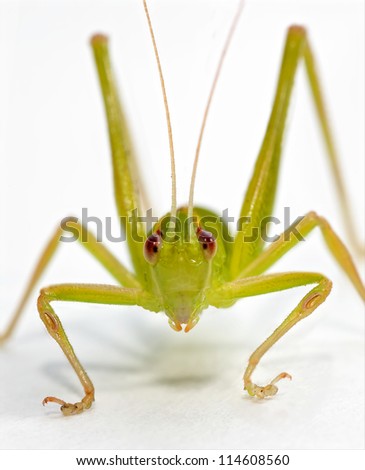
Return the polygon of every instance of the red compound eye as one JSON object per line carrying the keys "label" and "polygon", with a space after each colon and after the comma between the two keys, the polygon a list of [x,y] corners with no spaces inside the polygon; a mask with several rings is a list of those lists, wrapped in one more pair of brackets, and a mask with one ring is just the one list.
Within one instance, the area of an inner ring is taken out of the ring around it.
{"label": "red compound eye", "polygon": [[212,233],[202,229],[199,227],[197,230],[197,235],[199,243],[200,243],[204,253],[205,257],[209,260],[213,258],[216,253],[217,249],[217,245],[216,240],[212,234]]}
{"label": "red compound eye", "polygon": [[144,256],[147,262],[153,265],[156,263],[159,257],[160,247],[161,249],[162,241],[161,237],[158,233],[154,233],[149,236],[146,241],[144,245]]}

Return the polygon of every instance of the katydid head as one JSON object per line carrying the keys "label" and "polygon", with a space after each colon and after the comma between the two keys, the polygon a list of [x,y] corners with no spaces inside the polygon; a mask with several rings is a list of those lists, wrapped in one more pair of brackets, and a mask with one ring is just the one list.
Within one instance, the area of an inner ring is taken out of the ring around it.
{"label": "katydid head", "polygon": [[174,228],[165,230],[167,218],[161,219],[152,234],[149,235],[144,244],[144,257],[151,267],[151,281],[152,287],[160,299],[164,310],[169,319],[170,326],[177,331],[181,331],[183,323],[186,332],[190,331],[197,323],[201,312],[206,307],[205,296],[205,289],[210,286],[213,259],[217,250],[217,242],[213,234],[193,222],[189,227],[186,209],[179,209],[174,224]]}
{"label": "katydid head", "polygon": [[[182,329],[181,325],[185,324],[185,332],[190,331],[198,321],[201,312],[207,305],[205,298],[205,291],[211,284],[213,265],[213,260],[217,251],[217,242],[212,234],[197,224],[185,228],[185,220],[192,221],[196,210],[194,206],[194,189],[200,150],[204,131],[210,106],[225,56],[243,7],[243,0],[240,0],[236,14],[229,30],[213,81],[204,113],[196,150],[191,180],[188,207],[177,211],[176,177],[173,138],[169,109],[162,69],[151,20],[146,0],[142,0],[149,28],[160,79],[164,103],[169,143],[172,187],[171,198],[171,211],[167,218],[172,221],[173,228],[166,232],[160,222],[155,230],[147,239],[144,246],[144,257],[151,267],[151,288],[161,300],[162,307],[169,318],[169,325],[178,332]],[[215,262],[215,276],[219,276],[225,251],[221,248]]]}

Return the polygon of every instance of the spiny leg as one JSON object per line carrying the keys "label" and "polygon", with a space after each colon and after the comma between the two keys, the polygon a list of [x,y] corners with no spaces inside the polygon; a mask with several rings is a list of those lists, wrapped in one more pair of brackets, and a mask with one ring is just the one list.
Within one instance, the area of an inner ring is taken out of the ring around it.
{"label": "spiny leg", "polygon": [[140,305],[151,310],[157,311],[158,307],[153,299],[143,290],[136,288],[127,288],[105,285],[81,284],[62,284],[52,286],[42,289],[38,301],[38,309],[40,317],[45,325],[48,332],[56,341],[59,345],[69,361],[80,381],[85,394],[81,401],[72,404],[58,398],[52,396],[48,396],[43,400],[43,404],[50,402],[54,402],[61,405],[61,410],[64,415],[71,415],[80,413],[84,410],[90,408],[94,399],[94,387],[85,370],[76,356],[61,323],[60,319],[54,311],[50,304],[54,301],[68,301],[120,305]]}
{"label": "spiny leg", "polygon": [[295,246],[315,228],[319,227],[328,248],[331,253],[348,277],[362,299],[365,300],[365,288],[349,252],[344,244],[334,231],[326,219],[318,215],[312,211],[305,215],[298,223],[291,226],[274,242],[244,269],[243,269],[237,278],[243,278],[251,276],[256,276],[264,272]]}
{"label": "spiny leg", "polygon": [[259,386],[252,382],[251,377],[254,371],[262,357],[275,343],[297,323],[312,313],[319,305],[325,301],[331,290],[332,285],[331,281],[321,274],[317,273],[293,272],[288,273],[284,273],[255,276],[241,279],[227,283],[218,288],[207,293],[207,297],[210,304],[217,307],[224,306],[227,302],[245,297],[253,296],[287,289],[310,284],[317,284],[300,302],[297,306],[280,325],[254,352],[249,358],[249,362],[243,377],[244,383],[244,387],[250,395],[259,398],[263,398],[275,395],[278,390],[276,383],[283,378],[291,378],[290,374],[283,372],[276,376],[267,386]]}
{"label": "spiny leg", "polygon": [[244,268],[260,254],[264,246],[263,238],[260,233],[250,242],[243,242],[257,230],[260,230],[262,220],[267,216],[271,216],[275,197],[280,163],[282,143],[288,109],[296,71],[300,60],[303,58],[320,125],[325,142],[328,156],[339,197],[344,220],[352,243],[358,252],[363,252],[363,248],[358,241],[356,235],[350,215],[350,210],[345,191],[333,138],[325,109],[324,100],[315,65],[314,60],[305,29],[299,26],[291,26],[288,31],[273,107],[265,135],[245,197],[240,214],[242,225],[236,237],[229,263],[229,270],[231,279],[235,279]]}
{"label": "spiny leg", "polygon": [[[74,217],[70,217],[63,220],[68,229],[72,229],[73,234],[77,236],[78,241],[104,266],[117,281],[126,287],[140,287],[139,282],[135,279],[134,275],[125,268],[114,255],[109,252],[106,247],[97,241],[94,235],[90,232],[78,222],[76,222]],[[19,320],[26,304],[30,296],[43,273],[53,257],[59,244],[60,238],[64,233],[64,230],[59,226],[49,241],[40,257],[38,262],[31,276],[18,305],[4,333],[0,335],[0,344],[5,342],[11,335]]]}

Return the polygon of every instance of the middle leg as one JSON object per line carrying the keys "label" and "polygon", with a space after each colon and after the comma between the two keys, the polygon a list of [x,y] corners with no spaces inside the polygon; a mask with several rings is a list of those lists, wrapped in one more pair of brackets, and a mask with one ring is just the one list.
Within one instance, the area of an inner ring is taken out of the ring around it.
{"label": "middle leg", "polygon": [[310,212],[295,226],[289,227],[284,233],[253,261],[245,268],[240,273],[238,278],[242,278],[260,275],[268,269],[291,249],[299,243],[299,235],[303,237],[307,236],[314,228],[319,227],[328,248],[331,253],[348,277],[362,299],[365,300],[365,287],[356,268],[349,252],[344,244],[334,231],[326,219],[318,215],[314,212]]}
{"label": "middle leg", "polygon": [[[141,287],[139,282],[133,274],[127,270],[124,266],[105,246],[98,242],[94,235],[84,227],[73,216],[63,220],[67,225],[67,227],[76,237],[83,247],[101,263],[112,276],[123,286],[136,288]],[[63,227],[58,226],[42,253],[34,269],[22,296],[4,332],[0,334],[0,344],[4,343],[12,334],[32,293],[44,272],[51,261],[57,249],[60,245],[60,239],[64,232]],[[87,234],[84,241],[83,234]]]}

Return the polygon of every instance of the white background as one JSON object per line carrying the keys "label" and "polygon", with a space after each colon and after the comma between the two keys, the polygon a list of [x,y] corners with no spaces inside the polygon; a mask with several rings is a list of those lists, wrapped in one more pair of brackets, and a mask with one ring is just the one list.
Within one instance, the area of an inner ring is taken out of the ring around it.
{"label": "white background", "polygon": [[[251,351],[265,339],[299,300],[305,289],[244,300],[228,311],[208,310],[190,335],[172,332],[165,317],[133,308],[70,304],[55,305],[75,348],[96,386],[96,401],[91,411],[65,420],[56,406],[41,407],[41,399],[49,393],[74,402],[81,397],[80,385],[57,345],[48,337],[35,309],[36,292],[13,339],[0,352],[0,447],[13,449],[208,448],[300,448],[362,448],[364,444],[364,341],[363,304],[326,250],[319,233],[313,233],[307,241],[275,266],[275,270],[315,270],[325,273],[335,282],[332,294],[319,311],[283,339],[265,358],[254,377],[261,384],[285,369],[293,375],[293,382],[281,382],[275,399],[256,403],[242,392],[241,376]],[[92,33],[102,31],[111,35],[111,52],[140,155],[140,162],[155,210],[160,214],[169,209],[170,194],[168,145],[158,76],[141,1],[0,2],[0,208],[1,220],[0,327],[4,327],[40,251],[61,218],[69,214],[81,215],[82,206],[98,217],[115,216],[108,144],[103,109],[88,40]],[[251,1],[246,6],[221,76],[206,130],[197,180],[196,201],[219,211],[229,206],[231,214],[237,214],[268,119],[287,25],[294,23],[307,25],[319,67],[359,237],[364,233],[364,13],[361,1]],[[193,154],[209,86],[237,2],[217,1],[155,1],[150,6],[169,96],[177,159],[179,203],[186,202]],[[345,233],[303,70],[299,71],[286,137],[276,215],[282,217],[284,206],[290,206],[294,217],[313,209],[327,217],[341,236]],[[62,247],[40,284],[60,282],[113,282],[110,276],[77,244]],[[113,244],[110,248],[128,264],[125,247]]]}

